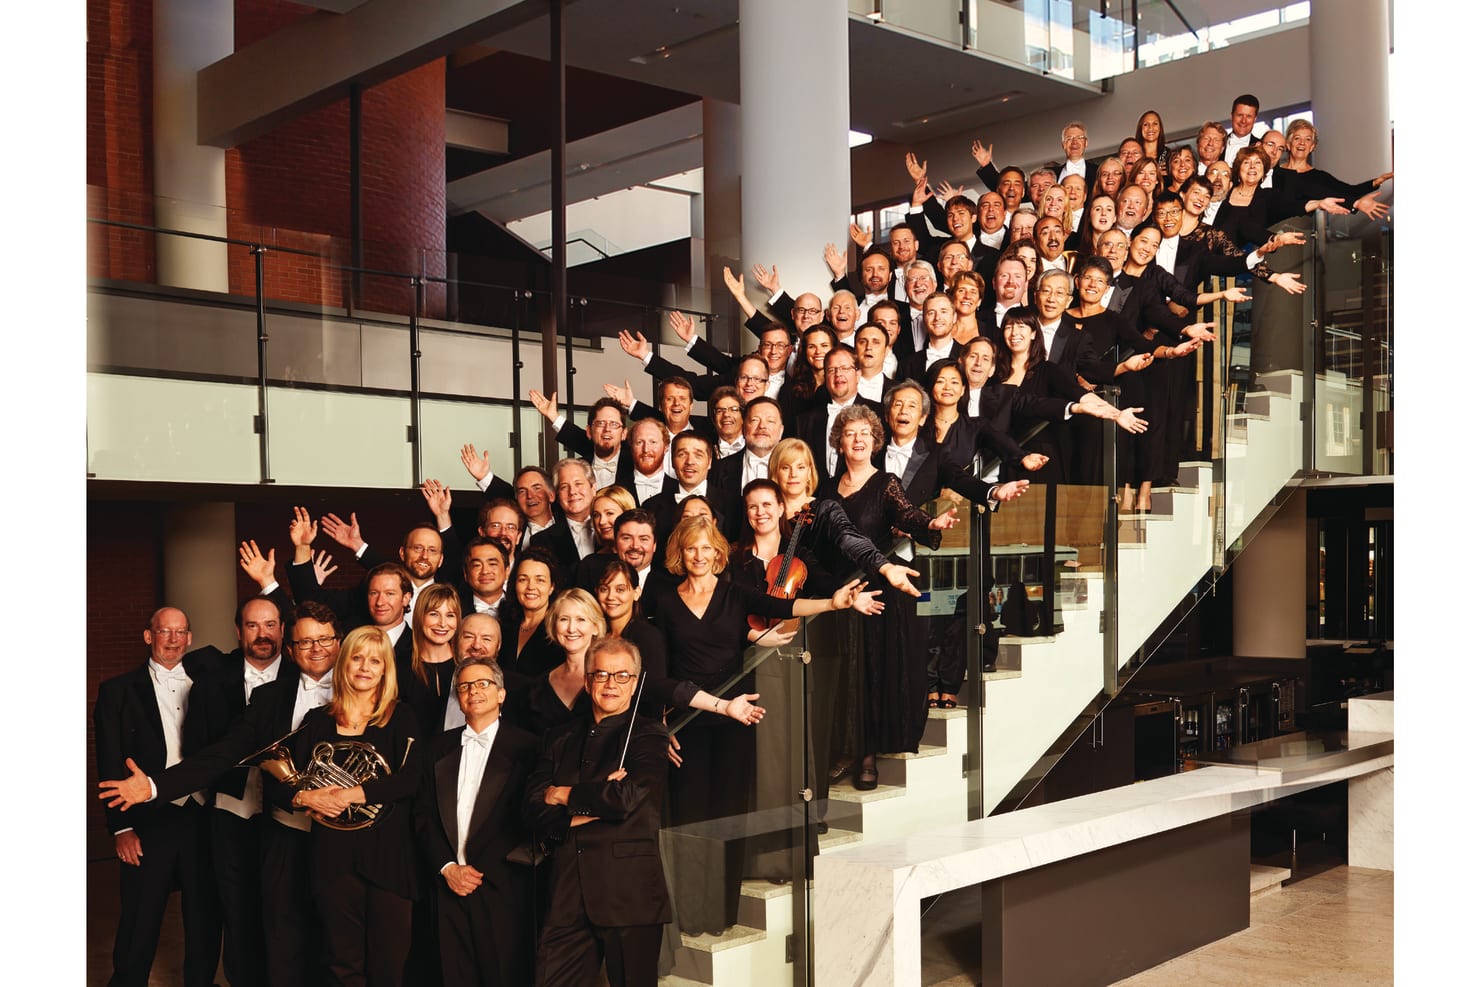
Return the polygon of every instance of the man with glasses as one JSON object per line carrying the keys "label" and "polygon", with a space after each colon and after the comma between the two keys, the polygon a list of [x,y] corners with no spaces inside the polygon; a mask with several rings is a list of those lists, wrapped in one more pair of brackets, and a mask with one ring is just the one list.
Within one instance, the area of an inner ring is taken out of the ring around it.
{"label": "man with glasses", "polygon": [[840,457],[829,441],[833,421],[841,410],[855,403],[861,403],[879,413],[879,404],[858,398],[858,359],[852,346],[838,345],[827,353],[824,363],[824,383],[829,400],[826,405],[812,408],[802,413],[797,422],[797,435],[810,447],[818,468],[830,477],[837,474]]}
{"label": "man with glasses", "polygon": [[579,429],[559,411],[553,394],[547,398],[534,389],[528,395],[531,403],[550,423],[560,443],[574,455],[591,461],[597,488],[621,482],[619,477],[630,463],[623,460],[627,429],[625,425],[625,411],[619,402],[609,397],[599,398],[589,409],[587,425],[584,430]]}
{"label": "man with glasses", "polygon": [[1269,164],[1260,185],[1261,188],[1272,188],[1275,169],[1279,167],[1286,152],[1287,143],[1283,134],[1278,130],[1271,128],[1265,132],[1259,143],[1260,148],[1264,151]]}
{"label": "man with glasses", "polygon": [[713,393],[709,401],[710,417],[716,433],[716,457],[721,459],[742,451],[744,447],[743,428],[743,402],[736,387],[722,386]]}
{"label": "man with glasses", "polygon": [[633,704],[643,666],[636,647],[620,637],[603,637],[590,645],[585,689],[590,701],[569,726],[550,738],[531,775],[524,807],[525,818],[553,860],[549,910],[538,948],[535,984],[543,986],[596,983],[603,962],[612,987],[655,984],[663,927],[672,918],[657,838],[666,794],[668,736],[659,722],[638,714]]}
{"label": "man with glasses", "polygon": [[[112,738],[99,729],[99,774],[128,772],[127,776],[99,782],[100,794],[116,817],[130,823],[129,810],[137,806],[141,820],[155,804],[165,805],[209,785],[247,759],[298,728],[307,712],[329,702],[332,692],[332,673],[342,636],[337,616],[321,602],[301,602],[293,614],[288,648],[298,674],[256,687],[246,710],[223,737],[166,769],[163,759],[151,757],[147,739],[136,733],[128,747],[121,748],[114,767]],[[316,985],[327,982],[315,909],[308,893],[310,817],[291,807],[292,789],[264,776],[263,804],[271,806],[261,832],[261,865],[264,937],[269,981],[274,985]],[[216,966],[213,952],[204,982],[210,984]],[[187,905],[187,921],[194,908]]]}
{"label": "man with glasses", "polygon": [[745,514],[742,493],[745,486],[753,480],[769,477],[769,462],[772,451],[784,434],[784,418],[780,404],[774,399],[762,396],[749,401],[744,410],[743,434],[746,448],[740,454],[720,459],[711,470],[709,485],[711,504],[721,517],[717,520],[724,535],[732,541],[738,540],[743,532]]}
{"label": "man with glasses", "polygon": [[1086,128],[1081,121],[1072,121],[1061,130],[1061,145],[1065,154],[1065,162],[1056,177],[1061,184],[1068,175],[1076,175],[1084,179],[1087,189],[1093,187],[1098,167],[1083,157],[1088,147]]}
{"label": "man with glasses", "polygon": [[489,986],[527,984],[532,978],[534,924],[533,873],[530,867],[508,861],[510,853],[528,845],[528,832],[521,819],[525,784],[538,751],[537,738],[500,718],[506,695],[503,672],[490,656],[462,657],[455,673],[454,694],[466,724],[435,737],[415,805],[418,837],[428,860],[438,870],[433,879],[438,944],[444,984]]}
{"label": "man with glasses", "polygon": [[917,259],[906,268],[904,281],[909,305],[908,324],[901,318],[901,330],[894,346],[894,353],[902,365],[913,354],[924,349],[926,336],[923,320],[923,304],[925,299],[935,292],[938,283],[933,265]]}

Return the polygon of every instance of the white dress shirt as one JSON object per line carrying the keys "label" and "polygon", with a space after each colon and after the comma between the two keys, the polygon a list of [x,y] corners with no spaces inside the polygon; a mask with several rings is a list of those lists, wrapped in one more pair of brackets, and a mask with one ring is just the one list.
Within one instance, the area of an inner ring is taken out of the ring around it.
{"label": "white dress shirt", "polygon": [[1238,151],[1261,139],[1264,133],[1268,128],[1261,124],[1256,123],[1250,134],[1243,137],[1235,136],[1231,130],[1227,131],[1224,159],[1227,163],[1232,163]]}
{"label": "white dress shirt", "polygon": [[1069,175],[1076,175],[1087,179],[1086,159],[1082,158],[1075,160],[1067,160],[1059,173],[1058,179],[1061,184],[1063,179]]}
{"label": "white dress shirt", "polygon": [[860,375],[857,392],[859,396],[876,403],[882,402],[883,388],[884,381],[888,375],[881,368],[880,372],[871,380]]}
{"label": "white dress shirt", "polygon": [[1039,264],[1040,271],[1053,270],[1068,271],[1068,262],[1066,254],[1061,253],[1058,258],[1051,260],[1044,259],[1040,255]]}
{"label": "white dress shirt", "polygon": [[665,475],[662,469],[651,475],[646,475],[634,468],[634,494],[639,505],[650,497],[657,495],[661,491]]}
{"label": "white dress shirt", "polygon": [[1162,242],[1157,251],[1156,264],[1169,273],[1175,273],[1175,261],[1180,240],[1180,234],[1169,238],[1163,238]]}
{"label": "white dress shirt", "polygon": [[719,439],[718,444],[718,452],[719,458],[724,458],[728,456],[739,452],[743,450],[745,446],[743,434],[732,440]]}
{"label": "white dress shirt", "polygon": [[475,594],[472,596],[473,606],[473,613],[486,614],[496,617],[498,616],[500,606],[505,597],[502,593],[493,603],[486,602]]}
{"label": "white dress shirt", "polygon": [[785,369],[769,376],[765,391],[766,396],[774,399],[779,396],[785,383],[786,377]]}
{"label": "white dress shirt", "polygon": [[743,454],[741,481],[741,488],[756,479],[769,478],[769,453],[764,457],[759,457],[747,449]]}
{"label": "white dress shirt", "polygon": [[881,301],[888,300],[887,291],[875,293],[866,293],[859,304],[860,310],[865,313],[874,305]]}
{"label": "white dress shirt", "polygon": [[676,504],[681,502],[686,498],[694,495],[707,496],[707,477],[702,480],[692,490],[685,490],[681,485],[674,495],[674,500]]}
{"label": "white dress shirt", "polygon": [[[250,819],[260,813],[262,805],[262,784],[260,768],[250,766],[243,792],[243,797],[239,799],[225,792],[217,792],[214,801],[214,805],[243,819]],[[283,660],[280,653],[264,668],[259,670],[249,662],[243,662],[243,679],[244,699],[249,702],[256,687],[275,681]]]}
{"label": "white dress shirt", "polygon": [[620,449],[609,458],[605,460],[594,456],[591,461],[595,479],[595,490],[615,484],[620,453]]}
{"label": "white dress shirt", "polygon": [[306,713],[328,703],[332,695],[332,670],[325,672],[321,679],[313,679],[300,671],[292,719],[290,725],[292,730],[296,730],[301,726]]}
{"label": "white dress shirt", "polygon": [[994,232],[983,233],[979,236],[979,240],[992,248],[1000,250],[1003,244],[1007,231],[1007,226],[1005,225]]}
{"label": "white dress shirt", "polygon": [[595,549],[595,536],[591,522],[589,517],[581,521],[565,518],[571,533],[579,556],[583,559],[592,554]]}
{"label": "white dress shirt", "polygon": [[887,472],[902,480],[909,461],[919,436],[917,436],[904,445],[899,445],[892,441],[885,446],[885,468]]}
{"label": "white dress shirt", "polygon": [[521,548],[528,548],[531,539],[536,535],[546,530],[553,525],[555,519],[552,514],[550,521],[542,525],[536,525],[530,521],[526,521],[524,532],[521,542]]}
{"label": "white dress shirt", "polygon": [[[183,726],[189,703],[189,695],[193,682],[181,662],[168,670],[151,658],[147,663],[156,701],[164,731],[166,750],[165,768],[173,766],[182,760],[182,738]],[[204,799],[199,792],[174,800],[173,805],[183,805],[191,796],[204,805]]]}
{"label": "white dress shirt", "polygon": [[832,476],[836,472],[838,453],[830,441],[832,427],[838,413],[845,408],[851,406],[856,400],[856,396],[841,404],[835,401],[830,401],[827,406],[827,422],[823,437],[827,441],[826,456],[826,468],[828,476]]}
{"label": "white dress shirt", "polygon": [[1204,211],[1201,217],[1201,222],[1208,225],[1212,224],[1224,200],[1211,201]]}
{"label": "white dress shirt", "polygon": [[936,348],[934,344],[928,344],[925,348],[926,356],[925,367],[927,373],[934,364],[943,360],[951,360],[951,347],[954,342],[953,338],[948,336],[940,342],[940,349]]}
{"label": "white dress shirt", "polygon": [[1045,359],[1051,359],[1053,352],[1053,344],[1056,332],[1058,331],[1062,323],[1062,317],[1050,323],[1044,323],[1040,325],[1040,333],[1042,337],[1044,346]]}
{"label": "white dress shirt", "polygon": [[980,413],[980,405],[981,393],[983,388],[979,387],[975,388],[968,388],[968,406],[967,413],[968,417],[979,417]]}
{"label": "white dress shirt", "polygon": [[898,358],[891,348],[886,352],[883,363],[882,372],[886,377],[895,378],[898,368]]}
{"label": "white dress shirt", "polygon": [[917,309],[910,307],[908,311],[915,352],[926,346],[926,336],[923,324],[923,309]]}
{"label": "white dress shirt", "polygon": [[480,733],[465,725],[461,739],[462,746],[457,785],[456,810],[457,833],[456,864],[467,865],[466,848],[474,809],[486,767],[490,749],[498,732],[500,720],[496,719]]}

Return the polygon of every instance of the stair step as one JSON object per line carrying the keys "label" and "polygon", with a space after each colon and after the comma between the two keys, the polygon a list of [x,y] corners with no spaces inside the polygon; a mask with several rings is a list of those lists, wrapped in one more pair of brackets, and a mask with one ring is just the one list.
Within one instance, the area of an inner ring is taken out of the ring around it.
{"label": "stair step", "polygon": [[904,761],[943,756],[949,752],[947,747],[921,743],[917,752],[904,752],[879,754],[878,758]]}
{"label": "stair step", "polygon": [[705,953],[714,953],[734,948],[766,938],[765,930],[742,925],[727,927],[720,935],[705,934],[697,935],[681,934],[682,947]]}
{"label": "stair step", "polygon": [[659,987],[710,987],[710,985],[695,980],[671,974],[660,978],[657,982]]}
{"label": "stair step", "polygon": [[876,788],[870,791],[860,791],[853,788],[851,782],[831,786],[829,790],[829,799],[837,802],[861,804],[903,798],[908,793],[905,786],[880,783]]}
{"label": "stair step", "polygon": [[1245,395],[1245,408],[1248,413],[1258,415],[1267,416],[1271,414],[1271,409],[1274,399],[1274,393],[1267,391],[1251,391]]}
{"label": "stair step", "polygon": [[817,838],[819,854],[838,847],[861,842],[864,836],[860,831],[843,829],[836,826],[831,826],[828,832],[819,834]]}
{"label": "stair step", "polygon": [[1278,393],[1288,397],[1293,396],[1294,384],[1297,377],[1303,376],[1299,370],[1282,370],[1268,373],[1257,374],[1255,380],[1255,386],[1261,390]]}
{"label": "stair step", "polygon": [[1022,671],[1019,669],[995,669],[983,673],[983,681],[1017,679],[1022,677]]}
{"label": "stair step", "polygon": [[775,884],[767,880],[751,879],[742,880],[740,894],[744,897],[763,899],[768,899],[791,894],[793,888],[788,884]]}
{"label": "stair step", "polygon": [[1283,882],[1289,879],[1291,875],[1291,869],[1262,865],[1251,865],[1250,884],[1250,895],[1256,897],[1281,889]]}

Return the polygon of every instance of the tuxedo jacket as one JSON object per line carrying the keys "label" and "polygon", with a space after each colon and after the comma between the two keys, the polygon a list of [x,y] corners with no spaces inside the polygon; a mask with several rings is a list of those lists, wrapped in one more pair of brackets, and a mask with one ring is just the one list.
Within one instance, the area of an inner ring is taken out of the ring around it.
{"label": "tuxedo jacket", "polygon": [[717,515],[716,520],[725,536],[732,543],[739,540],[746,522],[741,483],[744,461],[744,450],[716,461],[711,468],[708,479],[707,496]]}
{"label": "tuxedo jacket", "polygon": [[[592,461],[595,453],[594,444],[586,432],[567,419],[557,433],[557,441],[576,457]],[[629,446],[624,441],[619,448],[615,482],[629,491],[633,489],[634,461]]]}
{"label": "tuxedo jacket", "polygon": [[[127,778],[130,774],[124,760],[131,757],[146,775],[156,778],[164,773],[167,754],[164,727],[147,663],[100,683],[94,710],[96,765],[99,779]],[[133,807],[126,812],[104,806],[105,821],[111,834],[132,827],[147,842],[147,832],[167,802],[206,786],[205,781],[176,792],[173,796]],[[188,653],[183,660],[185,671],[192,681],[191,694],[207,675],[203,651]],[[192,751],[193,739],[182,730],[182,754],[188,757]]]}
{"label": "tuxedo jacket", "polygon": [[[212,648],[213,654],[205,657],[205,676],[192,686],[185,724],[186,733],[191,739],[191,750],[202,749],[223,738],[244,714],[248,705],[245,695],[244,678],[247,663],[240,649],[224,654]],[[229,770],[215,779],[211,789],[241,800],[245,792],[250,769],[243,767]],[[298,679],[298,667],[285,653],[281,658],[274,683],[265,683],[253,691],[254,696],[269,684]]]}
{"label": "tuxedo jacket", "polygon": [[[523,799],[528,778],[539,749],[537,738],[502,719],[491,747],[474,805],[465,848],[466,862],[483,873],[483,884],[472,894],[505,895],[511,883],[523,884],[529,877],[526,866],[509,863],[506,859],[511,850],[529,844],[529,833],[522,820]],[[416,831],[426,863],[434,876],[448,862],[456,862],[458,777],[461,760],[463,727],[443,732],[431,741],[424,762],[424,776],[415,803]]]}
{"label": "tuxedo jacket", "polygon": [[1139,277],[1122,272],[1112,281],[1115,288],[1107,305],[1107,310],[1116,312],[1137,331],[1152,327],[1174,335],[1179,333],[1184,321],[1173,313],[1166,303],[1168,298],[1191,311],[1196,308],[1196,292],[1177,281],[1175,277],[1153,263]]}
{"label": "tuxedo jacket", "polygon": [[[642,502],[641,507],[651,512],[656,520],[655,539],[658,547],[657,554],[661,556],[668,539],[678,522],[680,511],[678,503],[680,488],[678,481],[672,477],[665,477],[661,491]],[[709,500],[716,516],[716,523],[723,531],[725,527],[721,510],[712,497],[713,484],[711,479],[706,488],[705,498]],[[710,478],[715,470],[711,466]]]}
{"label": "tuxedo jacket", "polygon": [[[899,375],[903,378],[912,379],[921,384],[925,384],[928,370],[926,363],[928,355],[926,350],[922,350],[912,353],[908,359],[901,361]],[[953,340],[951,346],[948,359],[953,361],[958,358],[963,348],[959,342]]]}
{"label": "tuxedo jacket", "polygon": [[[531,774],[524,802],[524,817],[539,842],[553,858],[548,926],[587,924],[612,927],[665,924],[672,916],[659,852],[658,837],[666,794],[668,736],[659,722],[630,711],[594,722],[589,707],[570,724],[550,737]],[[567,805],[545,805],[544,793],[549,786],[572,786]],[[574,828],[569,823],[574,815],[595,816],[595,821]],[[618,782],[605,780],[621,765],[627,776]],[[624,764],[621,758],[630,723],[632,730]]]}
{"label": "tuxedo jacket", "polygon": [[[351,589],[331,589],[319,584],[310,561],[299,564],[290,564],[287,568],[288,579],[295,601],[313,600],[325,604],[339,617],[344,632],[374,623],[367,603],[368,577]],[[409,657],[411,632],[408,626],[394,646],[397,656]],[[411,615],[408,607],[407,618]]]}
{"label": "tuxedo jacket", "polygon": [[[713,423],[704,416],[691,413],[689,421],[689,425],[694,432],[704,437],[713,444],[717,444],[717,435]],[[655,408],[641,401],[636,401],[629,412],[629,419],[635,421],[644,418],[651,418],[662,421],[662,417]]]}
{"label": "tuxedo jacket", "polygon": [[[826,468],[826,453],[829,447],[827,407],[831,400],[829,396],[820,405],[803,412],[797,419],[796,436],[806,443],[812,452],[820,480],[824,474],[836,477],[842,470],[844,463],[840,454],[835,469],[829,474]],[[869,408],[882,418],[881,405],[856,395],[853,403]]]}
{"label": "tuxedo jacket", "polygon": [[[1000,503],[990,497],[997,484],[988,484],[976,478],[966,469],[954,466],[943,459],[933,441],[923,433],[917,439],[900,481],[910,502],[918,506],[939,496],[942,490],[950,489],[995,511]],[[886,455],[882,450],[874,457],[874,465],[881,470],[886,469]]]}
{"label": "tuxedo jacket", "polygon": [[1047,353],[1047,361],[1064,367],[1072,373],[1078,362],[1079,352],[1083,342],[1083,335],[1075,330],[1072,318],[1066,312],[1061,317],[1050,347]]}
{"label": "tuxedo jacket", "polygon": [[530,547],[542,547],[553,554],[561,569],[559,576],[562,585],[570,585],[577,566],[582,558],[566,519],[562,515],[548,528],[531,538]]}

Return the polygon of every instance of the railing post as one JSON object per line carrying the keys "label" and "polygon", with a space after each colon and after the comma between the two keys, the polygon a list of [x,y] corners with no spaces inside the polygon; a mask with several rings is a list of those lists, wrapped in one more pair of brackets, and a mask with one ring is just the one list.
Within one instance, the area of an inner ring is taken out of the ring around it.
{"label": "railing post", "polygon": [[982,733],[982,702],[986,662],[984,653],[989,637],[988,632],[994,618],[988,605],[987,595],[991,585],[991,512],[984,506],[968,502],[970,511],[972,559],[968,569],[967,616],[966,641],[962,642],[967,661],[966,680],[961,697],[968,712],[967,750],[964,768],[967,780],[967,812],[969,820],[984,818],[990,807],[984,805]]}
{"label": "railing post", "polygon": [[513,316],[511,330],[511,396],[512,430],[509,439],[513,453],[512,462],[518,464],[523,461],[522,438],[522,415],[520,403],[521,389],[521,371],[523,367],[520,352],[520,335],[521,327],[533,293],[526,289],[515,289],[512,294],[513,300]]}
{"label": "railing post", "polygon": [[[1107,489],[1103,527],[1104,549],[1102,564],[1102,596],[1104,693],[1113,700],[1119,691],[1118,588],[1118,535],[1117,422],[1105,419],[1102,424],[1104,479]],[[1099,392],[1106,401],[1119,408],[1120,389],[1115,386],[1106,386]]]}
{"label": "railing post", "polygon": [[422,306],[425,288],[425,278],[418,276],[411,280],[414,292],[413,303],[409,323],[409,334],[411,423],[408,428],[408,440],[411,444],[413,480],[413,486],[419,486],[422,482],[422,447],[420,431],[420,406],[421,394],[419,361],[422,355],[419,346],[419,313]]}
{"label": "railing post", "polygon": [[264,484],[274,483],[270,470],[266,346],[267,342],[264,277],[264,258],[267,248],[261,244],[255,244],[250,247],[254,262],[257,340],[258,412],[254,420],[254,431],[258,434],[260,482]]}
{"label": "railing post", "polygon": [[569,300],[575,316],[568,324],[564,340],[564,351],[566,384],[567,418],[574,421],[575,404],[574,382],[576,371],[573,362],[572,336],[578,328],[583,329],[585,312],[588,300],[584,297]]}
{"label": "railing post", "polygon": [[1309,288],[1311,318],[1308,324],[1309,335],[1302,350],[1302,391],[1300,411],[1303,446],[1303,467],[1308,474],[1316,469],[1316,378],[1319,367],[1318,349],[1321,345],[1325,315],[1326,252],[1328,245],[1328,230],[1327,213],[1318,209],[1315,214],[1312,266]]}

